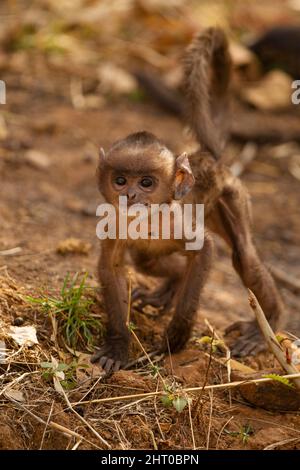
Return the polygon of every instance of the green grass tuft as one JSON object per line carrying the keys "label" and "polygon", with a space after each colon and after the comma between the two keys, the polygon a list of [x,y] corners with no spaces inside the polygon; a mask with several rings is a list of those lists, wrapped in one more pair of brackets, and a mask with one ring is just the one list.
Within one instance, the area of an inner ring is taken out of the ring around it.
{"label": "green grass tuft", "polygon": [[28,302],[39,305],[44,313],[50,315],[54,315],[58,323],[59,329],[62,333],[67,345],[74,349],[84,346],[91,350],[94,344],[94,339],[98,334],[103,332],[103,327],[100,320],[92,316],[90,310],[95,301],[89,294],[90,289],[86,284],[87,274],[86,272],[79,281],[79,275],[77,272],[71,279],[69,274],[65,277],[63,285],[59,295],[55,296],[43,295],[37,298],[28,296],[25,298]]}

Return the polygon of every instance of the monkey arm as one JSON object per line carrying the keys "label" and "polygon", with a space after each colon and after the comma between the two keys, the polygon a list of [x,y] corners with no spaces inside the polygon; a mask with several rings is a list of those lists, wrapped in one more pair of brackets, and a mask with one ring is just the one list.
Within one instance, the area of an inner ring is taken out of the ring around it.
{"label": "monkey arm", "polygon": [[124,244],[118,240],[106,240],[101,243],[101,252],[99,260],[98,271],[100,283],[103,290],[103,294],[104,302],[108,318],[107,329],[107,336],[104,346],[93,355],[92,362],[98,362],[108,372],[111,370],[115,371],[127,363],[130,333],[126,324],[128,307],[128,292],[125,271],[123,267],[124,248]]}
{"label": "monkey arm", "polygon": [[172,352],[176,351],[182,348],[189,338],[198,306],[201,292],[208,278],[212,262],[213,244],[211,238],[206,233],[203,248],[193,253],[189,257],[185,272],[178,292],[178,299],[174,315],[167,329],[163,346],[164,351],[168,349],[168,342],[169,347]]}

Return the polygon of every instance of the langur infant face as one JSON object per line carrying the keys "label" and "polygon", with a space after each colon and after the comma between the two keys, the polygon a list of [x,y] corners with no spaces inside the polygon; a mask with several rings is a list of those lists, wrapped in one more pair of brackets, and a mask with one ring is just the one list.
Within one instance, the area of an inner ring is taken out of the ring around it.
{"label": "langur infant face", "polygon": [[169,204],[174,199],[178,200],[185,196],[192,188],[194,184],[194,179],[186,153],[177,157],[157,140],[155,136],[146,132],[142,132],[130,135],[126,138],[115,143],[106,155],[102,148],[99,155],[98,180],[99,190],[107,202],[114,205],[117,209],[119,202],[119,197],[126,198],[128,207],[137,204],[142,204],[150,208],[150,204]]}
{"label": "langur infant face", "polygon": [[143,204],[147,206],[156,203],[161,203],[163,199],[169,200],[168,194],[170,193],[170,187],[161,181],[158,175],[153,173],[140,173],[136,174],[113,170],[111,173],[109,180],[110,191],[109,192],[111,196],[113,204],[117,204],[119,200],[119,196],[123,196],[127,198],[127,205],[130,206],[134,204]]}

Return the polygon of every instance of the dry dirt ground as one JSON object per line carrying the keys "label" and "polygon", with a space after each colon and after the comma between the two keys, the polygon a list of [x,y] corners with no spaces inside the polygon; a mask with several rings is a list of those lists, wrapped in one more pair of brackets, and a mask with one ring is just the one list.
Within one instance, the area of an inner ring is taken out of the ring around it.
{"label": "dry dirt ground", "polygon": [[[18,85],[20,77],[16,73],[7,75],[7,104],[2,107],[10,135],[0,146],[0,251],[20,247],[21,251],[13,255],[0,256],[0,305],[2,326],[12,324],[16,316],[23,316],[27,325],[36,324],[40,345],[17,353],[8,370],[4,364],[1,369],[2,388],[12,379],[27,373],[13,388],[21,389],[25,398],[20,406],[2,394],[0,404],[0,449],[70,449],[79,441],[79,448],[105,447],[98,437],[67,407],[65,399],[54,390],[53,385],[43,382],[37,358],[45,360],[57,352],[49,339],[52,331],[51,322],[37,309],[29,306],[17,296],[21,293],[35,294],[44,289],[59,291],[67,272],[89,272],[89,283],[96,285],[96,265],[98,242],[95,233],[96,224],[95,209],[99,200],[95,177],[98,146],[107,148],[114,140],[134,131],[145,129],[156,133],[177,151],[182,150],[186,140],[182,124],[175,118],[166,115],[149,102],[135,103],[125,100],[109,102],[98,110],[76,110],[62,95],[43,91],[43,77],[29,87]],[[114,448],[193,449],[193,434],[196,448],[247,449],[262,449],[275,443],[278,448],[300,449],[300,413],[271,412],[250,406],[237,392],[232,392],[231,401],[227,390],[209,394],[194,395],[192,404],[179,413],[173,408],[165,408],[158,398],[82,405],[75,410]],[[243,180],[251,194],[254,208],[255,234],[259,250],[266,263],[279,266],[295,277],[299,266],[300,221],[299,216],[300,185],[288,171],[286,158],[274,158],[269,146],[259,148],[257,158],[243,174]],[[182,352],[160,362],[161,373],[166,381],[174,378],[181,387],[202,386],[206,379],[211,384],[226,381],[226,370],[213,360],[207,375],[208,359],[195,341],[205,330],[204,317],[219,331],[235,320],[251,316],[245,290],[231,267],[229,252],[219,241],[216,248],[214,269],[202,298],[193,337]],[[147,365],[133,366],[131,371],[121,371],[106,379],[100,380],[85,399],[103,398],[157,390],[159,379],[152,376]],[[136,333],[147,350],[152,350],[168,318],[158,319],[150,315],[133,313],[133,320],[137,326]],[[91,243],[91,249],[87,255],[73,254],[62,256],[55,251],[59,243],[70,236]],[[47,154],[50,164],[45,168],[28,163],[25,157],[29,148]],[[289,315],[299,315],[299,302],[295,296],[282,289]],[[254,359],[248,358],[245,362],[258,369],[273,365],[274,360],[265,354]],[[67,393],[71,402],[79,402],[95,381]],[[46,425],[47,418],[84,437],[66,435]],[[134,344],[132,358],[140,356],[143,352]],[[67,85],[52,73],[62,89]],[[103,315],[101,300],[95,310]],[[17,350],[16,346],[9,344],[10,354]],[[231,145],[229,152],[238,150]],[[44,423],[38,422],[37,417],[43,418]]]}

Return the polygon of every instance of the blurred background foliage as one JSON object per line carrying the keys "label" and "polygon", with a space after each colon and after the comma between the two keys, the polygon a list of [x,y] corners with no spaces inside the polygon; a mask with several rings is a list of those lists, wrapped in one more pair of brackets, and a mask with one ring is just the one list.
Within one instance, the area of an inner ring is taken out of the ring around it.
{"label": "blurred background foliage", "polygon": [[[300,24],[300,0],[158,0],[22,0],[2,0],[0,6],[0,75],[4,78],[6,72],[12,71],[22,74],[19,78],[23,85],[29,86],[38,81],[40,87],[55,91],[58,86],[63,96],[70,95],[75,107],[98,107],[105,102],[105,97],[126,94],[134,100],[142,100],[142,92],[138,90],[134,72],[140,69],[155,69],[170,87],[177,87],[181,80],[180,59],[184,47],[198,31],[207,26],[216,25],[223,27],[229,35],[234,62],[237,67],[247,69],[247,78],[257,78],[260,71],[249,50],[243,47],[268,28],[278,25]],[[60,72],[72,77],[71,84],[59,80]],[[54,81],[48,80],[53,75]]]}

